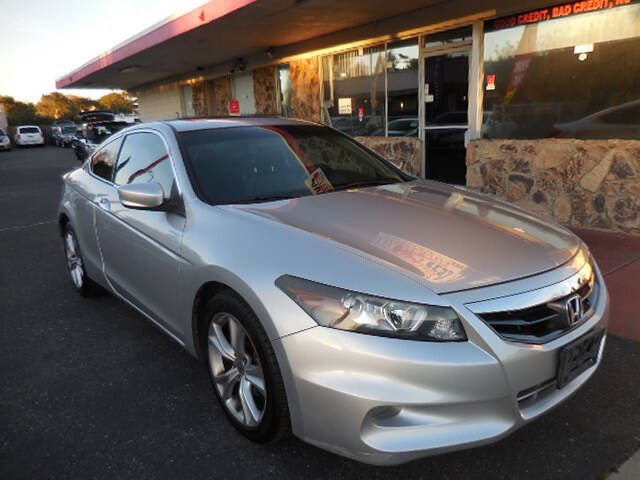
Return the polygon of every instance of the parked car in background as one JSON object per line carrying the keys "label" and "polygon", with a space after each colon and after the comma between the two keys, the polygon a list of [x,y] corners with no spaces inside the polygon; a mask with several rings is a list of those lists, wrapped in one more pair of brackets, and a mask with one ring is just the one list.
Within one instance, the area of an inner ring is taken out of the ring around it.
{"label": "parked car in background", "polygon": [[399,118],[401,119],[396,119],[389,122],[387,127],[388,131],[388,136],[393,136],[418,137],[418,118]]}
{"label": "parked car in background", "polygon": [[562,123],[554,125],[549,136],[561,138],[592,139],[607,139],[611,138],[628,139],[636,139],[640,137],[640,99],[621,104],[592,114],[571,122]]}
{"label": "parked car in background", "polygon": [[66,147],[71,146],[71,143],[77,132],[77,126],[73,121],[67,120],[59,120],[54,123],[51,128],[51,142],[55,145],[61,147]]}
{"label": "parked car in background", "polygon": [[498,111],[484,112],[483,116],[482,131],[482,136],[489,138],[518,138],[514,136],[517,132],[518,124],[509,117],[506,113]]}
{"label": "parked car in background", "polygon": [[44,146],[44,136],[41,130],[38,126],[18,126],[15,133],[14,138],[14,144],[18,146],[28,146],[33,145]]}
{"label": "parked car in background", "polygon": [[79,116],[83,123],[91,122],[106,121],[117,121],[116,116],[113,112],[105,110],[92,110],[80,112]]}
{"label": "parked car in background", "polygon": [[[267,443],[291,432],[317,446],[371,464],[395,464],[421,457],[497,441],[558,405],[583,386],[602,362],[610,300],[601,274],[586,245],[569,230],[486,195],[445,184],[411,177],[351,138],[327,126],[276,118],[237,118],[173,120],[133,126],[108,138],[81,168],[65,174],[58,218],[70,280],[79,294],[88,296],[97,283],[140,312],[169,336],[207,364],[215,395],[232,425],[250,440]],[[528,431],[546,441],[544,428]]]}
{"label": "parked car in background", "polygon": [[11,150],[11,143],[10,139],[8,135],[4,130],[0,128],[0,150]]}
{"label": "parked car in background", "polygon": [[100,121],[84,122],[81,128],[72,138],[70,143],[78,160],[83,161],[106,139],[115,133],[130,125],[129,123],[120,121]]}

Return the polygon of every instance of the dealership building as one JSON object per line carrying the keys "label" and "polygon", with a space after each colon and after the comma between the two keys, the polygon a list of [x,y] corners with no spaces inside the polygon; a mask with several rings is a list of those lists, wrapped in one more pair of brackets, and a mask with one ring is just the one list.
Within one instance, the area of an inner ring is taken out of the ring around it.
{"label": "dealership building", "polygon": [[640,0],[588,0],[569,2],[478,0],[216,0],[158,23],[56,81],[57,88],[121,88],[138,97],[140,118],[144,121],[181,117],[254,114],[274,114],[328,124],[358,139],[409,173],[486,192],[566,225],[640,234]]}

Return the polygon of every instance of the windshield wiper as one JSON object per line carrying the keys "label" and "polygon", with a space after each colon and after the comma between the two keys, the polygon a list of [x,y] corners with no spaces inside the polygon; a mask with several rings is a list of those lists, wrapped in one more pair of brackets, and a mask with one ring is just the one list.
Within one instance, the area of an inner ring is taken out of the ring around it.
{"label": "windshield wiper", "polygon": [[233,203],[237,204],[254,203],[273,201],[290,199],[299,197],[297,195],[269,195],[265,196],[258,196],[238,201]]}
{"label": "windshield wiper", "polygon": [[360,188],[374,186],[385,185],[395,183],[399,183],[402,181],[396,178],[386,177],[388,178],[376,179],[362,180],[340,185],[336,186],[334,190],[342,190],[354,188]]}

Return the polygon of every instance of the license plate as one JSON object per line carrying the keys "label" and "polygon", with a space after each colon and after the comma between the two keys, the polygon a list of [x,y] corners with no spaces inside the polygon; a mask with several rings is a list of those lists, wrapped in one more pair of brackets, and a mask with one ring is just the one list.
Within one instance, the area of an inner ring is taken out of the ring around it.
{"label": "license plate", "polygon": [[589,368],[596,364],[601,342],[604,334],[604,330],[596,330],[586,334],[560,349],[559,353],[557,379],[557,388],[559,389],[563,387]]}

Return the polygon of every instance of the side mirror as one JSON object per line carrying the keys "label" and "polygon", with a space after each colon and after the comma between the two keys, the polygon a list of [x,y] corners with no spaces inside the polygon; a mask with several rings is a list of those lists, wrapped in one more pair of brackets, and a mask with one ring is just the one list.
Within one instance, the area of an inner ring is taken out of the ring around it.
{"label": "side mirror", "polygon": [[150,183],[122,185],[118,188],[119,199],[122,205],[128,208],[139,209],[156,209],[164,204],[164,192],[162,186],[157,182]]}

